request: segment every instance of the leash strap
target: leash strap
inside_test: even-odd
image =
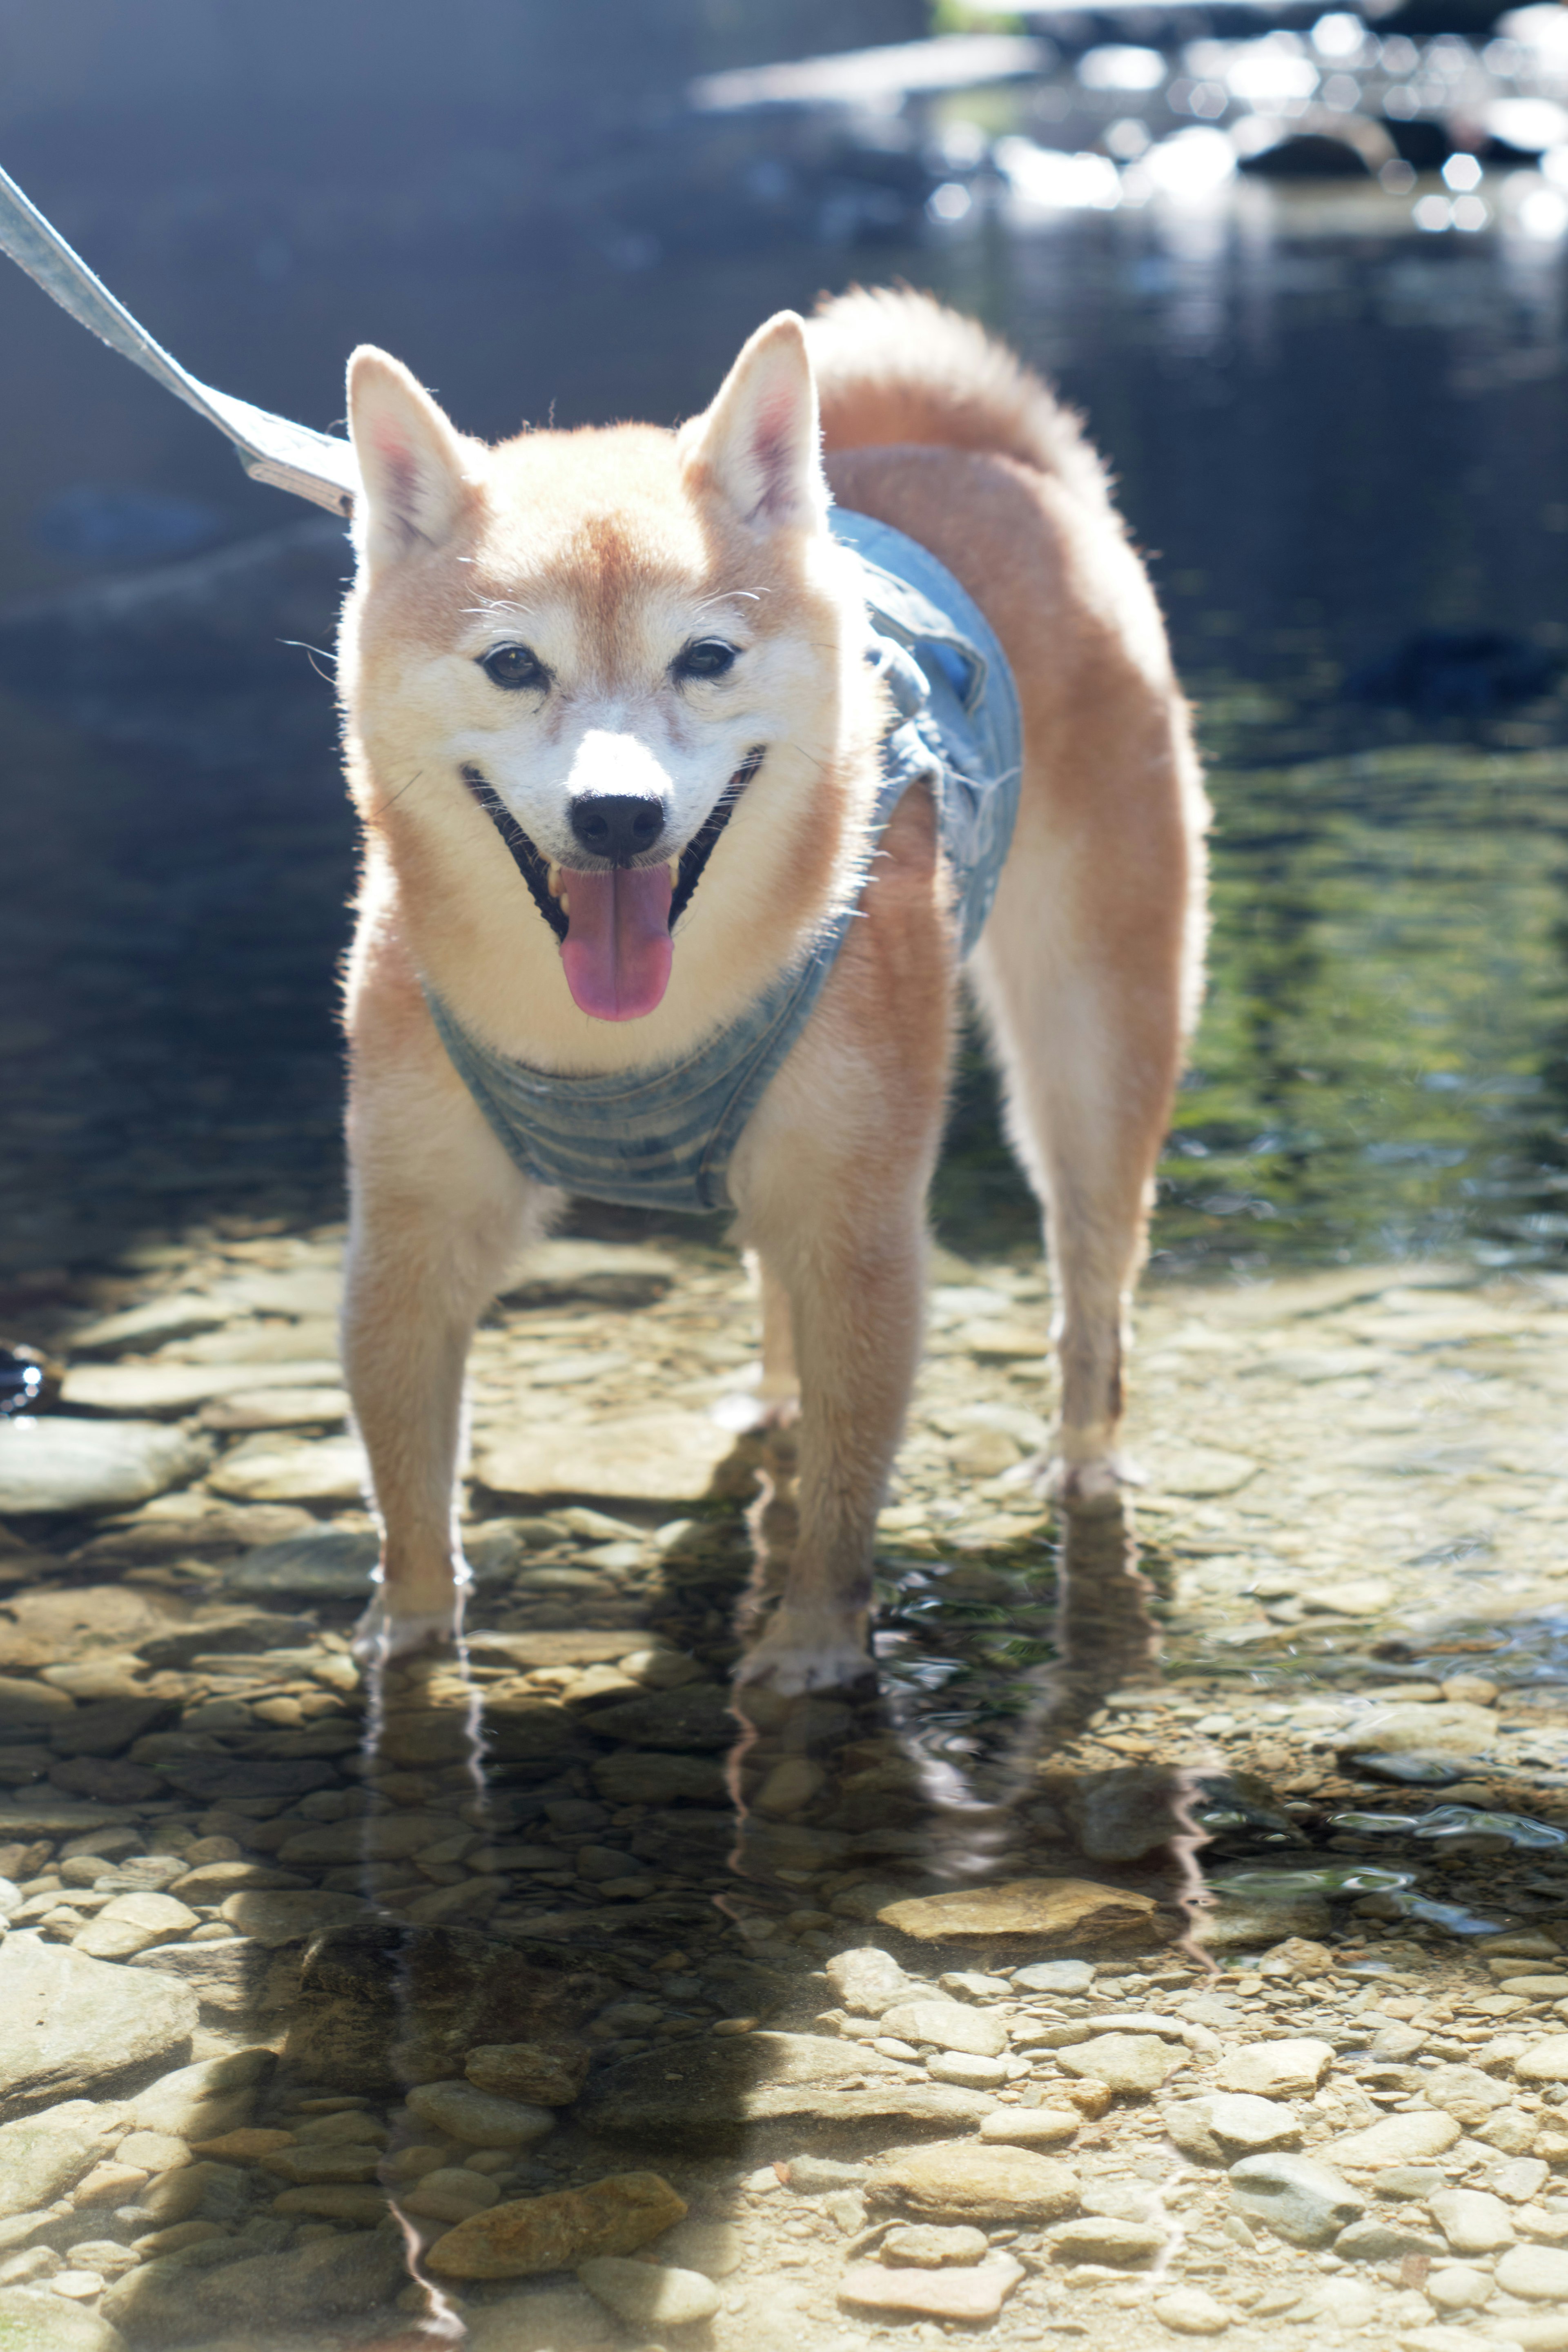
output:
[[[148,373],[230,439],[247,475],[343,515],[351,513],[360,486],[353,448],[348,440],[296,424],[199,383],[165,352],[106,288],[8,175],[0,169],[0,247],[78,321]]]

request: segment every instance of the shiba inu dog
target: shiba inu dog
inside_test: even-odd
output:
[[[800,1026],[727,1139],[716,1182],[762,1272],[763,1393],[776,1412],[798,1412],[798,1522],[747,1673],[795,1691],[865,1673],[873,1537],[921,1348],[926,1195],[944,1119],[963,940],[950,841],[937,786],[886,787],[903,655],[868,661],[867,574],[836,520],[901,535],[964,612],[1016,685],[1023,745],[1013,839],[968,972],[1002,1067],[1012,1141],[1044,1208],[1058,1304],[1059,1433],[1040,1478],[1081,1504],[1115,1488],[1125,1314],[1201,962],[1204,798],[1158,608],[1091,448],[1041,382],[975,326],[916,293],[871,291],[771,320],[746,344],[710,409],[685,425],[530,432],[495,449],[462,436],[396,361],[364,348],[350,365],[350,422],[363,487],[341,662],[350,782],[365,826],[364,877],[350,979],[352,1217],[343,1360],[384,1534],[381,1583],[360,1643],[381,1656],[451,1636],[465,1578],[455,1525],[465,1356],[475,1321],[561,1198],[540,1173],[574,1166],[573,1103],[594,1108],[610,1197],[679,1079],[786,998]],[[510,1132],[507,1093],[523,1117],[541,1103],[553,1153]]]

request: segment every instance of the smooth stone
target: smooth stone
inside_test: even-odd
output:
[[[721,2305],[719,2289],[700,2272],[637,2262],[614,2256],[598,2256],[580,2263],[576,2273],[581,2284],[626,2324],[638,2328],[692,2326],[714,2316]]]
[[[531,2290],[488,2305],[471,2302],[464,2314],[464,2352],[616,2352],[625,2344],[625,2335],[610,2313],[574,2282],[566,2284]]]
[[[138,2129],[173,2134],[195,2144],[247,2126],[261,2092],[275,2069],[277,2060],[271,2049],[256,2048],[230,2053],[181,2068],[134,2096],[129,2105],[132,2116]]]
[[[204,2012],[211,2011],[225,2021],[250,2017],[263,1998],[269,1958],[267,1948],[249,1938],[225,1937],[195,1942],[161,1945],[132,1957],[128,1964],[132,1969],[156,1970],[161,1976],[190,1987]]]
[[[1166,2129],[1179,2149],[1200,2161],[1228,2165],[1244,2156],[1300,2146],[1302,2126],[1294,2110],[1283,2104],[1249,2094],[1220,2092],[1171,2104],[1163,2110]]]
[[[175,1340],[222,1328],[233,1317],[235,1307],[195,1293],[174,1293],[89,1322],[70,1332],[67,1345],[73,1355],[145,1353]]]
[[[335,1783],[339,1776],[331,1762],[317,1758],[277,1759],[231,1756],[216,1752],[162,1757],[156,1768],[171,1789],[211,1805],[227,1799],[287,1798],[301,1796]]]
[[[1437,2191],[1428,2200],[1429,2208],[1452,2252],[1467,2255],[1499,2252],[1515,2243],[1515,2230],[1507,2208],[1500,2198],[1481,2190],[1458,2188]]]
[[[1518,2245],[1502,2254],[1495,2272],[1496,2284],[1507,2293],[1527,2301],[1568,2301],[1568,2252],[1547,2247]]]
[[[981,2120],[980,2136],[984,2143],[1011,2145],[1033,2148],[1057,2146],[1071,2139],[1081,2127],[1084,2118],[1076,2109],[1044,2106],[1035,2108],[1000,2107]]]
[[[976,2125],[994,2105],[988,2095],[932,2082],[865,2047],[812,2035],[755,2031],[740,2037],[670,2042],[592,2078],[574,2112],[576,2120],[590,2133],[699,2154],[740,2149],[758,2122],[904,2124],[960,2129]]]
[[[1335,2139],[1330,2147],[1336,2164],[1367,2169],[1415,2163],[1443,2154],[1461,2137],[1460,2126],[1449,2116],[1438,2110],[1391,2116],[1364,2129]]]
[[[879,2018],[896,2002],[910,1998],[911,1984],[899,1962],[889,1954],[875,1946],[858,1948],[828,1958],[825,1971],[835,1998],[851,2015]]]
[[[1513,2071],[1517,2078],[1527,2083],[1568,2083],[1568,2034],[1560,2034],[1534,2042],[1513,2061]]]
[[[1326,2247],[1343,2229],[1363,2217],[1365,2201],[1333,2168],[1307,2157],[1284,2152],[1244,2158],[1229,2169],[1232,2210],[1247,2222],[1261,2222],[1289,2243],[1308,2247]]]
[[[76,2184],[96,2163],[110,2155],[123,2132],[123,2109],[79,2098],[47,2107],[37,2114],[0,2126],[0,2220],[48,2205]]]
[[[547,2107],[567,2106],[576,2098],[587,2073],[590,2053],[586,2047],[575,2044],[521,2043],[483,2045],[468,2053],[464,2068],[468,2081],[480,2091]]]
[[[1422,2090],[1430,2105],[1447,2113],[1467,2128],[1484,2124],[1493,2112],[1508,2104],[1510,2096],[1507,2087],[1474,2066],[1458,2064],[1433,2067],[1423,2075]]]
[[[211,1442],[155,1422],[24,1418],[0,1421],[0,1514],[40,1514],[89,1512],[130,1507],[191,1481],[204,1471],[212,1457]]]
[[[83,2305],[64,2301],[58,2295],[21,2287],[0,2289],[0,2352],[126,2352],[124,2336],[107,2318]]]
[[[195,1993],[167,1977],[86,1958],[69,1947],[41,1943],[14,1931],[0,1947],[0,2112],[12,2116],[46,2101],[110,2088],[124,2075],[185,2056],[198,2021]]]
[[[243,1389],[209,1403],[201,1415],[202,1427],[216,1433],[239,1433],[331,1427],[347,1420],[351,1399],[342,1386],[324,1384]]]
[[[1227,2055],[1217,2069],[1215,2080],[1221,2091],[1256,2095],[1262,2097],[1310,2095],[1316,2091],[1334,2059],[1332,2044],[1314,2037],[1258,2041]]]
[[[1006,2061],[956,2053],[938,2053],[926,2061],[926,2074],[933,2082],[983,2089],[1000,2089],[1009,2079]],[[903,2056],[909,2053],[910,2045],[891,2036],[879,2046],[884,2055]]]
[[[1386,1754],[1429,1751],[1477,1758],[1489,1754],[1496,1744],[1500,1719],[1496,1711],[1464,1703],[1440,1702],[1390,1706],[1361,1719],[1339,1743],[1341,1749]]]
[[[1425,2291],[1429,2301],[1440,2311],[1479,2309],[1489,2300],[1494,2282],[1486,2271],[1470,2265],[1454,2264],[1435,2269],[1429,2273],[1425,2284]]]
[[[847,2310],[868,2313],[882,2312],[960,2323],[986,2321],[997,2315],[1008,2294],[1025,2273],[1023,2265],[1009,2256],[998,2255],[971,2269],[891,2268],[871,2261],[852,2265],[838,2284],[838,2301]]]
[[[269,2210],[280,2216],[311,2218],[345,2221],[361,2228],[374,2228],[387,2217],[388,2202],[386,2190],[371,2185],[320,2183],[286,2189],[272,2200]]]
[[[881,2242],[880,2255],[896,2264],[910,2264],[924,2268],[935,2268],[949,2264],[973,2264],[984,2259],[988,2242],[984,2232],[970,2225],[907,2224],[891,2229]]]
[[[1074,1995],[1087,1992],[1092,1985],[1096,1971],[1093,1964],[1073,1960],[1056,1960],[1035,1963],[1016,1971],[1011,1981],[1015,1990],[1028,1993]]]
[[[362,1446],[356,1438],[345,1436],[312,1442],[282,1440],[264,1435],[243,1443],[226,1454],[206,1479],[211,1490],[233,1499],[253,1502],[362,1502],[368,1475]]]
[[[1224,1881],[1216,1880],[1208,1887],[1209,1906],[1198,1913],[1194,1931],[1194,1939],[1207,1953],[1244,1950],[1278,1944],[1283,1938],[1316,1939],[1330,1932],[1333,1919],[1326,1897],[1315,1892],[1298,1892],[1279,1898],[1249,1892],[1230,1893]]]
[[[1152,2035],[1112,2032],[1098,2035],[1057,2052],[1058,2064],[1071,2074],[1102,2083],[1113,2092],[1135,2095],[1151,2093],[1162,2087],[1170,2074],[1184,2060],[1184,2052],[1172,2049],[1163,2039]]]
[[[275,2149],[261,2160],[261,2169],[291,2186],[369,2182],[376,2179],[380,2159],[380,2147],[368,2141],[336,2142],[298,2142]]]
[[[1142,1929],[1152,1943],[1151,1923],[1157,1906],[1151,1897],[1075,1879],[1034,1877],[935,1895],[900,1899],[883,1905],[875,1914],[879,1923],[922,1942],[959,1941],[1016,1936],[1051,1939],[1130,1936]]]
[[[1442,2258],[1447,2250],[1442,2242],[1432,2235],[1372,2218],[1348,2226],[1332,2242],[1332,2252],[1341,2261],[1373,2263],[1398,2261],[1409,2254]]]
[[[348,1893],[252,1889],[231,1894],[219,1906],[220,1917],[237,1934],[270,1949],[309,1937],[329,1927],[342,1925],[364,1914],[364,1900]]]
[[[1511,2161],[1495,2168],[1489,2177],[1493,2192],[1515,2204],[1532,2202],[1538,2197],[1550,2176],[1549,2167],[1543,2159],[1532,2157]]]
[[[1289,2312],[1291,2323],[1324,2322],[1330,2329],[1358,2330],[1373,2319],[1378,2306],[1373,2292],[1363,2281],[1353,2276],[1342,2275],[1326,2278],[1312,2285]]]
[[[426,2255],[426,2267],[444,2277],[485,2279],[535,2275],[570,2268],[596,2256],[629,2254],[686,2217],[687,2204],[661,2177],[647,2171],[609,2176],[585,2188],[500,2203],[462,2222],[436,2241]]]
[[[284,1381],[297,1385],[310,1378],[337,1382],[339,1376],[335,1364],[319,1361],[272,1366],[171,1364],[78,1365],[68,1370],[61,1390],[61,1402],[67,1408],[128,1415],[180,1414],[238,1391],[285,1394]]]
[[[876,2207],[901,2207],[922,2218],[1019,2225],[1049,2222],[1070,2213],[1079,2201],[1079,2178],[1068,2166],[1030,2150],[980,2142],[950,2140],[892,2152],[871,2168],[867,2183],[868,2202]]]
[[[1182,1815],[1180,1781],[1166,1766],[1123,1766],[1076,1778],[1066,1801],[1075,1849],[1092,1861],[1124,1862],[1138,1860],[1191,1830]]]
[[[1169,2331],[1179,2335],[1207,2336],[1221,2334],[1231,2325],[1231,2314],[1204,2289],[1181,2287],[1154,2299],[1152,2307],[1153,2315]]]
[[[477,1445],[472,1475],[495,1495],[531,1499],[573,1495],[618,1501],[690,1502],[707,1498],[736,1448],[735,1437],[702,1414],[671,1411],[608,1415],[589,1423],[547,1423]]]
[[[379,1556],[379,1541],[373,1533],[328,1527],[253,1549],[225,1568],[225,1591],[246,1597],[296,1596],[305,1599],[355,1599],[367,1592]]]
[[[196,1913],[176,1898],[163,1894],[133,1892],[114,1897],[73,1940],[73,1949],[90,1958],[120,1961],[158,1944],[186,1935],[200,1923]]]
[[[519,2147],[536,2142],[553,2129],[557,2119],[552,2109],[481,2091],[466,2082],[443,2081],[416,2084],[407,2095],[407,2106],[421,2123],[477,2147]]]
[[[1169,2232],[1158,2224],[1104,2216],[1088,2216],[1065,2222],[1051,2231],[1047,2243],[1052,2259],[1063,2263],[1089,2263],[1118,2266],[1140,2266],[1152,2261],[1164,2249]]]
[[[400,2195],[399,2202],[404,2210],[456,2224],[497,2203],[500,2193],[494,2180],[465,2168],[442,2167],[422,2176],[414,2189]]]
[[[157,2347],[237,2335],[243,2342],[265,2341],[278,2330],[304,2326],[314,2333],[341,2315],[360,2327],[368,2315],[387,2311],[408,2280],[403,2232],[380,2227],[317,2240],[280,2252],[193,2271],[188,2255],[167,2254],[130,2272],[109,2287],[100,2308],[138,2341]]]
[[[982,2058],[998,2058],[1008,2049],[1008,2031],[999,2016],[955,2001],[925,2000],[898,2002],[881,2014],[884,2032],[915,2043],[931,2043],[941,2051],[961,2053]]]

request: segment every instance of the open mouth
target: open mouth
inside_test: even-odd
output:
[[[761,766],[765,746],[750,750],[709,815],[678,859],[649,865],[605,868],[593,872],[552,865],[529,838],[481,771],[469,764],[461,769],[463,782],[494,824],[540,911],[560,942],[565,977],[578,1008],[600,1019],[623,1020],[641,1017],[654,1010],[666,992],[672,962],[671,932],[691,899],[714,848],[743,792]]]

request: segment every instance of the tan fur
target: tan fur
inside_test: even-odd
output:
[[[1023,704],[1026,773],[1016,843],[972,974],[1003,1068],[1012,1137],[1046,1210],[1058,1291],[1063,1400],[1056,1480],[1080,1501],[1114,1483],[1125,1307],[1142,1255],[1152,1177],[1200,980],[1204,797],[1157,609],[1079,427],[1011,354],[924,297],[876,291],[831,302],[805,331],[786,314],[753,337],[710,411],[674,436],[643,427],[528,436],[491,453],[460,438],[392,361],[359,355],[350,410],[371,497],[342,643],[351,781],[367,828],[366,876],[350,992],[353,1216],[344,1358],[384,1528],[385,1589],[366,1638],[394,1649],[451,1622],[462,1360],[474,1320],[552,1202],[515,1171],[444,1057],[417,983],[423,971],[478,1035],[538,1066],[591,1071],[658,1064],[689,1046],[802,953],[848,889],[873,792],[884,712],[863,664],[854,576],[824,530],[811,383],[815,373],[833,495],[921,541],[971,590],[1009,655]],[[944,1115],[957,977],[931,808],[917,795],[900,807],[819,1006],[752,1118],[729,1170],[739,1237],[761,1262],[767,1400],[776,1412],[799,1380],[799,1498],[767,1518],[764,1587],[782,1591],[748,1668],[796,1689],[862,1672],[873,1535],[919,1355],[927,1192]],[[556,945],[456,770],[468,758],[500,774],[526,830],[605,759],[663,776],[683,808],[711,806],[748,740],[768,746],[678,930],[668,993],[644,1019],[599,1023],[578,1012],[562,982]],[[715,613],[743,648],[731,695],[673,694],[665,681],[669,647]],[[501,625],[540,649],[559,680],[536,711],[494,691],[476,659]]]

